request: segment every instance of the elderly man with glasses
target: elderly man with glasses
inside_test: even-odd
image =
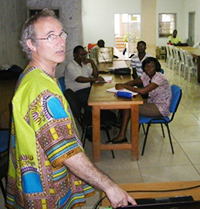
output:
[[[135,204],[133,199],[107,176],[98,170],[85,155],[71,113],[69,106],[64,96],[58,86],[55,74],[57,64],[63,62],[65,58],[67,33],[64,30],[62,25],[51,10],[46,9],[27,20],[22,33],[21,44],[29,59],[29,63],[23,72],[18,81],[15,93],[12,102],[12,108],[13,114],[12,123],[7,190],[7,208],[35,208],[40,209],[47,208],[52,209],[80,207],[86,202],[85,198],[92,195],[94,192],[93,186],[98,188],[104,191],[114,208],[120,206],[128,204],[128,201]]]

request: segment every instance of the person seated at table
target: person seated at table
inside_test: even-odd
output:
[[[127,89],[131,91],[136,92],[140,94],[144,94],[149,93],[149,98],[143,102],[145,103],[139,106],[139,114],[145,116],[156,117],[169,116],[170,114],[169,108],[171,100],[172,95],[171,93],[171,89],[170,85],[168,81],[161,72],[161,66],[157,59],[153,57],[149,57],[144,60],[142,64],[142,68],[144,72],[141,77],[138,77],[137,79],[129,81],[125,83],[118,83],[115,87],[119,90],[123,89]],[[130,110],[126,109],[122,111],[122,119],[120,132],[118,136],[112,140],[113,144],[127,142],[127,139],[125,135],[130,117]],[[145,86],[142,88],[134,87],[139,84],[143,84]]]
[[[102,48],[105,47],[105,43],[104,40],[100,39],[99,41],[98,39],[97,45],[93,47],[90,51],[89,56],[90,58],[96,60],[97,58],[97,50],[98,48]]]
[[[133,76],[134,80],[135,79],[141,76],[143,72],[142,67],[142,63],[147,57],[151,57],[151,55],[147,53],[146,52],[146,43],[144,41],[140,41],[137,43],[137,47],[138,53],[134,54],[132,57],[131,61],[131,65],[133,72],[132,76]]]
[[[86,57],[87,53],[81,45],[79,45],[74,48],[73,52],[74,60],[71,61],[68,65],[65,70],[65,83],[66,89],[72,89],[78,97],[81,102],[82,102],[82,106],[87,109],[90,109],[87,104],[88,99],[91,87],[91,82],[100,82],[104,81],[103,77],[97,76],[99,75],[97,67],[92,59],[87,59]]]
[[[177,35],[178,33],[176,29],[174,30],[172,35],[168,37],[168,42],[173,45],[180,44],[181,42],[180,36],[179,38]]]

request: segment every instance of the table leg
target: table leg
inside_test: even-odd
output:
[[[132,151],[132,160],[136,161],[139,160],[139,105],[132,105],[131,108],[131,135]]]
[[[200,56],[198,56],[197,61],[197,83],[200,84]]]
[[[94,162],[100,161],[100,156],[101,152],[100,147],[100,141],[101,137],[100,130],[100,108],[97,106],[93,106],[92,111],[92,122],[93,138],[93,158]]]

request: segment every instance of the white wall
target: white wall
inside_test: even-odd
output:
[[[187,18],[185,15],[185,0],[157,0],[157,46],[165,46],[168,41],[168,38],[159,38],[158,35],[158,17],[159,13],[175,13],[177,14],[176,18],[177,16],[176,28],[178,32],[178,36],[180,37],[182,42],[186,42],[187,38],[186,31],[186,27],[187,27],[185,23]],[[188,0],[188,2],[192,2],[194,0]]]
[[[114,14],[120,13],[119,14],[125,13],[134,14],[140,14],[141,12],[141,0],[82,0],[82,12],[83,34],[83,46],[87,46],[88,43],[96,43],[99,39],[103,39],[105,41],[105,45],[113,47],[114,45]]]
[[[194,43],[199,42],[200,40],[200,27],[199,23],[200,15],[200,0],[185,0],[184,9],[185,7],[185,18],[186,16],[185,21],[186,30],[185,32],[187,37],[188,35],[188,18],[189,12],[195,12],[195,38]]]
[[[130,13],[141,14],[141,0],[82,0],[82,12],[83,34],[83,44],[85,47],[89,43],[96,43],[98,39],[104,39],[106,43],[106,46],[114,46],[114,14],[119,13]],[[198,20],[200,19],[200,0],[157,0],[156,13],[157,13],[156,22],[156,46],[164,46],[168,42],[168,38],[158,38],[158,13],[177,13],[177,24],[178,36],[181,38],[182,42],[186,42],[188,37],[188,12],[195,12],[195,42],[200,41],[200,28],[198,24]]]

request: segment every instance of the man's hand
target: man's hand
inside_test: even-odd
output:
[[[95,83],[98,83],[105,82],[104,78],[100,76],[99,77],[95,77]]]
[[[67,167],[70,171],[83,180],[93,186],[103,191],[104,191],[108,198],[111,203],[112,207],[116,208],[124,205],[128,205],[128,201],[129,202],[134,205],[135,204],[136,204],[135,200],[130,196],[106,175],[96,168],[88,158],[83,152],[80,152],[73,156],[63,162]]]
[[[135,200],[127,193],[120,187],[117,184],[113,183],[114,184],[110,186],[110,187],[105,190],[107,191],[105,191],[108,198],[111,203],[112,207],[114,208],[122,206],[128,205],[128,203],[132,203],[130,204],[135,205],[137,204]]]
[[[97,77],[98,77],[99,74],[98,69],[96,65],[92,59],[84,58],[83,63],[83,64],[87,65],[86,64],[90,63],[92,67],[93,70],[92,75],[92,76]]]
[[[118,90],[124,89],[124,84],[120,83],[119,83],[115,85],[115,88]]]
[[[132,76],[134,79],[138,78],[137,72],[136,68],[133,68],[132,71]]]
[[[91,63],[92,65],[93,61],[92,59],[85,58],[83,61],[83,62],[85,65],[89,63]]]

